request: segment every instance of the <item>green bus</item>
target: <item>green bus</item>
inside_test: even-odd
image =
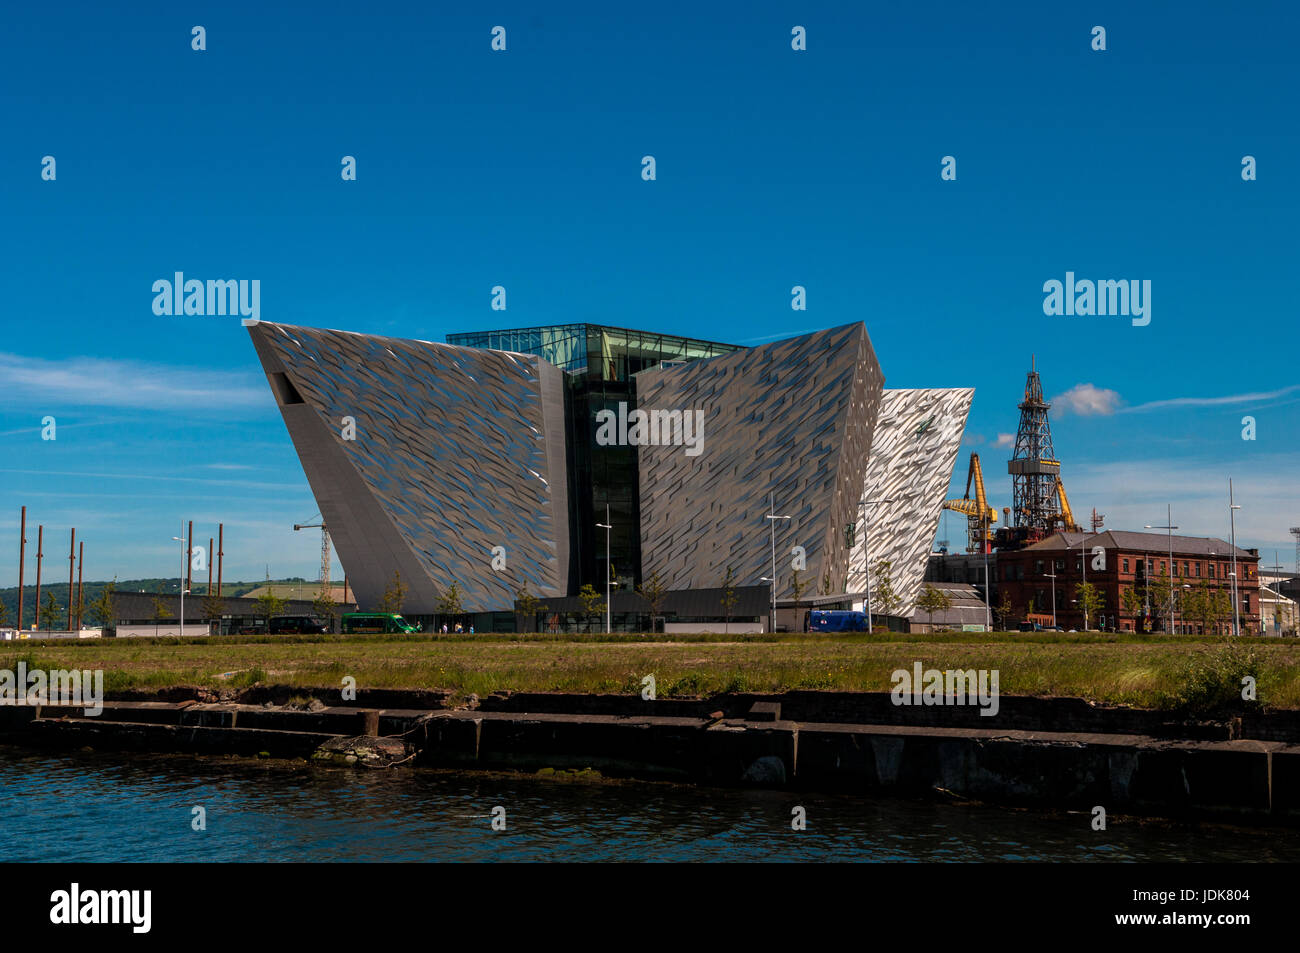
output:
[[[402,616],[395,613],[372,612],[343,613],[341,620],[341,630],[343,634],[413,634],[421,631],[419,627],[404,620]]]

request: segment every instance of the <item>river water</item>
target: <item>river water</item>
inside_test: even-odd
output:
[[[303,763],[178,756],[39,753],[0,747],[0,828],[6,833],[6,861],[595,861],[1300,861],[1300,832],[1112,820],[1106,832],[1091,831],[1089,816],[876,798],[712,789],[658,783],[557,781],[530,776],[403,769],[380,771],[314,766]],[[806,830],[790,829],[795,807],[806,810]],[[492,810],[504,807],[506,830],[492,830]],[[206,830],[194,831],[195,806],[205,808]]]

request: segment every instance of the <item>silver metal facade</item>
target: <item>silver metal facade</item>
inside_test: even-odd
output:
[[[563,372],[537,356],[262,322],[248,329],[350,583],[362,607],[375,605],[397,572],[409,587],[403,610],[413,613],[433,613],[440,595],[455,582],[465,611],[509,610],[520,583],[540,597],[568,594],[569,530]],[[493,548],[505,548],[505,571],[493,570]],[[345,416],[355,420],[355,439],[344,439]]]
[[[910,616],[922,589],[924,576],[975,390],[969,388],[884,390],[878,415],[862,497],[862,511],[869,533],[858,532],[850,563],[850,591],[865,592],[865,543],[869,550],[873,588],[879,585],[876,568],[882,559],[890,562],[890,585],[900,604],[891,615]],[[867,506],[866,501],[887,499],[893,502]]]
[[[677,367],[644,371],[637,376],[637,408],[648,411],[703,410],[703,444],[699,456],[688,456],[680,446],[641,446],[639,462],[643,579],[657,573],[668,589],[718,587],[731,566],[738,585],[755,585],[770,574],[769,491],[775,494],[775,513],[792,518],[776,522],[777,599],[791,597],[792,547],[803,546],[808,564],[801,577],[811,595],[828,575],[833,592],[845,591],[850,560],[844,528],[855,520],[884,381],[864,324],[859,322]]]

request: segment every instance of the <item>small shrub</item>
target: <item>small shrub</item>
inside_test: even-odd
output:
[[[1237,714],[1260,707],[1260,701],[1246,701],[1242,697],[1244,677],[1251,676],[1259,683],[1265,679],[1267,664],[1254,647],[1234,641],[1225,641],[1205,650],[1193,652],[1177,667],[1176,676],[1178,687],[1165,697],[1165,706],[1191,715],[1206,716]]]

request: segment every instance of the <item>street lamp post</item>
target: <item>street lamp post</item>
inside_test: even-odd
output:
[[[172,537],[172,539],[181,542],[182,560],[181,574],[179,582],[180,594],[180,636],[184,636],[185,615],[184,610],[185,582],[185,577],[189,562],[189,555],[186,548],[184,535],[177,537]],[[184,521],[182,521],[182,535],[184,532]]]
[[[788,520],[792,518],[787,515],[776,515],[774,511],[774,491],[769,491],[769,513],[766,517],[770,524],[772,576],[770,580],[771,604],[771,611],[769,627],[770,631],[775,632],[775,604],[776,600],[775,591],[777,576],[775,558],[775,521],[780,520]]]
[[[865,597],[865,603],[867,618],[867,632],[871,633],[873,628],[870,580],[869,551],[869,526],[867,518],[867,507],[874,505],[894,502],[891,498],[876,500],[861,500],[860,505],[863,524],[863,537],[862,546],[864,565]],[[987,574],[986,576],[986,593],[987,591]]]
[[[1167,530],[1169,543],[1169,560],[1168,564],[1169,574],[1169,616],[1167,624],[1172,635],[1175,628],[1173,619],[1174,613],[1174,567],[1172,557],[1172,530],[1180,528],[1172,523],[1172,504],[1167,504],[1167,524],[1161,526],[1149,524],[1143,526],[1147,529],[1156,529],[1163,528]]]
[[[1230,489],[1230,525],[1232,552],[1232,569],[1231,573],[1232,583],[1233,613],[1233,635],[1240,637],[1240,609],[1237,576],[1237,565],[1235,537],[1235,510],[1242,508],[1234,503],[1232,482],[1231,477],[1229,481]]]
[[[1082,583],[1085,588],[1087,584],[1086,572],[1088,555],[1086,548],[1087,534],[1083,532],[1080,543],[1081,554]],[[1089,621],[1088,602],[1085,597],[1083,604],[1084,614],[1084,630],[1086,633],[1089,629]],[[1086,588],[1082,591],[1086,592]]]
[[[1044,576],[1052,580],[1051,585],[1051,596],[1053,627],[1054,631],[1057,627],[1056,607],[1055,598],[1055,581],[1057,577],[1055,573],[1044,573]]]
[[[607,544],[606,561],[606,634],[611,633],[611,621],[612,617],[610,600],[611,584],[610,535],[612,528],[610,518],[609,503],[606,507],[606,523],[596,523],[596,527],[606,529]]]

